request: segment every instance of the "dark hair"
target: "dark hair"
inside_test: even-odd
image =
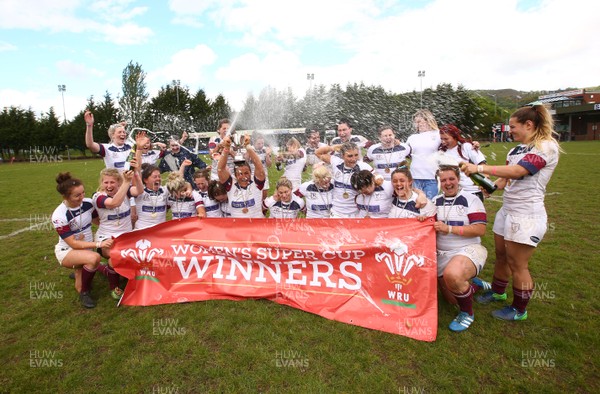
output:
[[[359,150],[358,146],[356,143],[348,141],[348,142],[343,143],[340,148],[340,153],[342,157],[344,156],[346,152],[355,150]]]
[[[56,178],[57,187],[56,188],[59,193],[64,197],[68,197],[72,189],[79,186],[83,185],[82,181],[79,179],[71,176],[70,171],[65,173],[59,173]]]
[[[210,171],[206,169],[197,169],[193,174],[193,179],[202,178],[206,178],[204,179],[210,180]]]
[[[374,176],[372,172],[368,170],[363,170],[353,173],[350,179],[350,183],[355,190],[359,191],[365,187],[371,186],[374,181]]]
[[[473,141],[469,138],[466,138],[461,135],[461,130],[454,125],[450,124],[447,124],[440,127],[440,134],[447,134],[458,142],[457,149],[459,156],[468,161],[470,160],[464,156],[462,152],[462,143],[470,143]],[[446,151],[448,148],[441,144],[438,150]]]
[[[385,124],[378,127],[378,134],[380,135],[384,130],[388,130],[389,129],[393,131],[394,131],[393,127],[389,124]]]
[[[436,172],[436,178],[440,178],[439,177],[440,172],[445,171],[450,171],[454,172],[456,176],[460,179],[460,169],[458,166],[452,165],[439,165],[439,167]]]
[[[210,199],[215,200],[216,195],[222,195],[227,193],[225,186],[225,185],[216,180],[211,180],[208,185],[207,193]]]
[[[338,125],[342,124],[346,124],[349,128],[351,128],[353,127],[349,119],[345,118],[341,118],[338,123]]]
[[[408,162],[404,160],[400,163],[398,165],[393,171],[391,174],[391,178],[393,178],[394,174],[400,173],[405,175],[411,183],[413,180],[413,178],[408,165]]]
[[[159,170],[159,168],[153,165],[148,163],[143,163],[141,169],[141,175],[142,181],[143,181],[149,178],[154,171]]]
[[[222,125],[226,123],[227,124],[231,124],[230,120],[227,118],[222,118],[224,119],[220,119],[218,123],[218,129],[220,129]]]

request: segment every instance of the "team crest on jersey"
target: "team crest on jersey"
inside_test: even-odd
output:
[[[317,193],[315,192],[310,192],[309,194],[309,198],[312,199],[316,199],[317,197]]]
[[[466,208],[463,206],[460,205],[456,207],[457,211],[457,214],[461,216],[464,216],[466,212]]]

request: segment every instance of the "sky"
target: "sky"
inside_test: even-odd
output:
[[[39,117],[53,107],[59,119],[71,119],[84,108],[90,95],[99,103],[107,91],[116,99],[121,93],[122,72],[130,61],[140,64],[146,73],[147,90],[151,97],[175,79],[192,93],[202,88],[210,100],[222,93],[234,111],[241,110],[249,93],[257,97],[263,88],[292,89],[296,97],[302,97],[311,86],[356,83],[378,85],[394,93],[417,91],[446,83],[471,89],[557,90],[572,87],[581,88],[600,85],[598,69],[600,25],[600,0],[331,0],[184,0],[156,1],[115,0],[0,0],[0,108],[14,106],[33,110]],[[60,92],[57,85],[65,85],[65,92]]]

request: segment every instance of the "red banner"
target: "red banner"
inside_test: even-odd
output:
[[[338,321],[427,341],[434,341],[437,333],[436,240],[431,218],[422,223],[414,219],[205,219],[190,218],[170,221],[147,229],[126,233],[115,239],[111,252],[111,260],[117,272],[129,279],[121,303],[125,305],[151,305],[220,299],[240,300],[246,298],[264,298]]]

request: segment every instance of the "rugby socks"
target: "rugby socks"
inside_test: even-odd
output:
[[[107,277],[109,282],[109,286],[111,290],[119,286],[119,278],[120,278],[119,274],[114,271],[111,266],[100,264],[99,265],[97,270]]]
[[[471,316],[473,316],[473,296],[474,292],[473,288],[470,284],[468,288],[464,293],[458,293],[452,292],[456,299],[458,304],[461,311],[467,313]]]
[[[85,266],[84,265],[81,271],[82,271],[82,276],[81,293],[85,293],[90,291],[91,287],[92,281],[96,272],[96,270],[90,270]]]
[[[511,306],[515,308],[520,314],[525,313],[527,305],[533,294],[533,289],[527,290],[523,290],[513,287],[513,302]]]
[[[494,276],[493,278],[492,285],[492,291],[497,294],[504,294],[508,285],[508,281],[505,281],[501,280]]]

